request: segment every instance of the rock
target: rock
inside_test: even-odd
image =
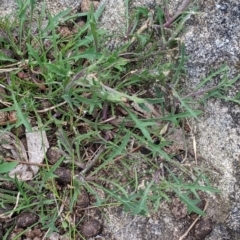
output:
[[[213,223],[212,222],[211,218],[207,217],[200,219],[200,221],[196,223],[196,224],[193,229],[195,239],[197,240],[201,240],[205,238],[212,230]]]
[[[71,183],[72,175],[72,174],[71,170],[70,170],[66,168],[60,167],[56,169],[54,173],[59,177],[55,178],[57,179],[55,180],[61,184],[67,184]]]
[[[102,229],[102,225],[99,221],[95,220],[91,220],[87,222],[84,222],[81,228],[81,234],[84,235],[84,236],[89,238],[90,237],[94,237],[101,233]]]
[[[38,240],[36,239],[42,239],[42,237],[44,234],[45,233],[40,230],[42,229],[32,229],[34,230],[30,230],[23,234],[28,238],[36,240],[34,239]]]
[[[16,226],[19,228],[26,228],[32,225],[38,221],[38,216],[33,213],[29,212],[23,212],[25,213],[21,213],[17,218],[16,222]]]
[[[171,206],[171,211],[174,216],[175,217],[179,219],[186,217],[186,216],[188,212],[187,213],[187,209],[186,205],[177,198],[173,199]]]
[[[227,220],[227,224],[229,228],[233,231],[240,233],[240,204],[238,204],[234,205],[231,209]]]
[[[93,4],[94,8],[94,10],[96,10],[99,4],[99,1],[92,1],[88,0],[84,0],[81,2],[80,9],[81,7],[81,12],[86,12],[90,11],[91,7],[91,4]]]
[[[218,224],[215,226],[214,227],[212,231],[204,240],[230,240],[234,238],[231,238],[230,234],[227,229],[223,224]]]
[[[46,153],[47,158],[49,162],[49,163],[54,164],[62,157],[62,153],[61,152],[58,148],[54,147],[50,147],[50,149],[49,147]]]
[[[85,208],[89,205],[90,201],[90,200],[89,196],[86,190],[82,188],[77,200],[76,205],[77,207],[81,208]]]
[[[0,112],[0,123],[3,123],[8,121],[8,113],[6,112]]]
[[[1,187],[1,188],[9,190],[16,190],[17,188],[14,182],[10,181],[3,181]]]

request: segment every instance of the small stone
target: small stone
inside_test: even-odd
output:
[[[37,215],[34,214],[30,212],[23,212],[25,213],[21,213],[17,218],[16,222],[16,226],[19,228],[26,228],[32,225],[38,221],[38,219]]]
[[[174,216],[175,217],[179,219],[186,217],[188,212],[187,213],[187,209],[186,205],[177,198],[175,198],[174,200],[173,198],[172,204],[171,211]]]
[[[71,170],[70,170],[66,168],[60,167],[56,169],[54,173],[58,176],[56,179],[57,182],[61,184],[67,184],[71,183],[72,175],[72,174]]]
[[[230,211],[229,214],[227,221],[227,226],[233,231],[240,233],[240,204],[237,204],[233,206],[232,207]]]
[[[46,153],[47,158],[49,162],[49,163],[54,164],[62,157],[62,154],[58,148],[54,147],[50,147],[50,149],[49,147]]]
[[[52,105],[50,101],[45,99],[41,101],[39,108],[40,110],[44,110],[49,108],[53,106]]]
[[[89,196],[86,190],[82,188],[78,197],[76,204],[77,207],[81,208],[85,208],[89,205],[90,201],[90,200]]]
[[[231,238],[230,233],[228,228],[227,230],[227,226],[223,223],[218,223],[220,224],[215,224],[211,232],[207,237],[208,240],[229,240],[234,238]]]
[[[194,226],[193,231],[194,236],[196,240],[200,240],[205,239],[206,236],[209,235],[212,230],[213,224],[211,218],[207,217],[203,218]]]
[[[8,114],[8,120],[11,121],[16,121],[17,119],[17,115],[16,111],[10,111]]]
[[[56,232],[54,232],[50,234],[49,239],[50,240],[59,240],[60,238],[60,234]]]
[[[77,33],[79,30],[80,29],[85,25],[85,22],[82,20],[78,22],[73,26],[73,31],[72,29],[73,33]]]
[[[94,10],[96,10],[99,4],[99,1],[93,1],[87,0],[83,0],[81,3],[80,8],[81,6],[81,12],[86,12],[90,11],[91,7],[91,4],[93,4],[94,8]]]
[[[19,138],[21,138],[25,136],[25,127],[22,125],[19,126],[11,129],[11,133],[12,133],[18,137]]]
[[[8,113],[6,112],[0,112],[0,123],[4,123],[4,122],[8,121]]]
[[[90,237],[94,237],[101,233],[102,229],[102,225],[99,221],[95,220],[92,220],[84,223],[83,224],[81,228],[81,234],[84,235],[84,236],[89,238]]]
[[[59,33],[62,38],[64,38],[72,35],[72,32],[70,31],[68,27],[64,26],[60,27],[59,27],[57,31],[57,33]]]
[[[24,234],[25,236],[31,239],[41,239],[42,235],[43,237],[43,232],[39,229],[32,229],[34,230],[30,230]]]
[[[3,181],[1,187],[1,188],[9,190],[16,190],[17,188],[14,182],[10,181]]]

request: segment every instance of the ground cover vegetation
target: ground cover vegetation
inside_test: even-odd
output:
[[[184,45],[177,38],[185,23],[196,10],[185,0],[174,16],[169,16],[166,9],[158,7],[153,11],[146,7],[134,9],[133,13],[126,12],[126,25],[121,44],[110,50],[106,44],[106,39],[114,36],[98,27],[98,20],[104,8],[104,4],[94,12],[93,8],[87,13],[72,14],[67,10],[53,17],[47,13],[44,4],[37,18],[34,12],[36,2],[32,0],[23,1],[18,0],[18,11],[11,21],[5,18],[1,18],[0,41],[0,95],[1,116],[0,123],[1,165],[0,170],[1,186],[0,193],[1,199],[2,239],[19,239],[31,229],[43,239],[55,231],[66,235],[71,239],[86,238],[99,234],[102,228],[101,221],[86,216],[86,212],[96,208],[100,213],[102,208],[122,206],[123,210],[135,214],[147,215],[159,209],[162,201],[168,201],[177,196],[186,206],[189,213],[205,214],[198,204],[201,200],[199,192],[220,192],[212,187],[208,179],[208,172],[201,171],[196,164],[197,159],[191,158],[186,150],[185,138],[191,134],[191,128],[188,118],[197,118],[202,112],[191,107],[197,95],[199,101],[205,102],[207,98],[216,96],[226,100],[239,102],[239,97],[225,98],[225,92],[239,79],[228,80],[227,75],[228,68],[224,66],[210,75],[189,95],[185,95],[181,87],[185,72],[184,65],[187,58],[184,51]],[[45,147],[43,162],[30,162],[24,157],[21,149],[25,148],[27,154],[26,134],[35,131],[41,132],[40,139],[45,133],[50,147]],[[23,173],[31,166],[39,167],[31,177],[24,179]],[[181,146],[177,145],[171,136],[176,133],[181,136]],[[205,87],[215,76],[220,78],[215,86]],[[20,164],[26,167],[13,175],[9,174]],[[195,163],[195,167],[184,163],[188,158]],[[147,67],[146,61],[154,57],[154,62]],[[156,32],[162,41],[156,43],[155,36]],[[130,1],[125,0],[127,10]],[[172,53],[175,57],[167,58]]]

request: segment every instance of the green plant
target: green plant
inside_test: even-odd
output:
[[[129,41],[120,48],[110,51],[102,44],[107,33],[98,27],[98,19],[104,7],[95,12],[81,13],[71,16],[69,9],[53,17],[49,15],[46,27],[41,27],[41,17],[38,23],[37,34],[31,31],[35,1],[18,1],[19,9],[16,22],[4,28],[4,38],[0,40],[0,44],[3,48],[10,49],[13,53],[12,57],[1,54],[1,72],[7,75],[1,78],[1,84],[7,91],[4,108],[0,112],[16,111],[16,122],[5,126],[6,132],[24,126],[27,131],[32,131],[32,124],[37,124],[49,137],[54,145],[58,147],[66,154],[51,166],[45,158],[46,164],[32,181],[33,185],[9,178],[7,174],[17,163],[2,163],[1,178],[14,183],[17,189],[13,191],[1,189],[2,205],[13,204],[18,193],[20,194],[18,205],[9,213],[16,213],[32,208],[40,217],[38,222],[48,235],[60,228],[69,232],[69,237],[78,235],[78,231],[67,216],[73,215],[77,200],[81,193],[82,186],[96,199],[94,207],[123,205],[125,210],[134,214],[146,215],[158,209],[162,200],[171,201],[170,194],[174,193],[186,204],[189,212],[204,214],[196,205],[201,200],[197,191],[212,192],[220,192],[211,186],[205,175],[194,170],[190,171],[175,160],[176,152],[165,151],[172,143],[168,138],[168,129],[179,129],[184,119],[199,116],[202,112],[191,108],[192,97],[203,93],[198,90],[187,96],[182,96],[180,80],[184,75],[184,63],[186,59],[184,45],[177,42],[176,38],[186,20],[193,13],[184,11],[188,1],[184,1],[182,8],[171,19],[158,7],[155,19],[147,8],[138,8],[132,18],[126,13],[127,21],[126,34]],[[68,189],[58,191],[56,184],[57,178],[55,171],[61,164],[71,170],[72,176]],[[202,101],[214,95],[227,100],[223,92],[239,78],[229,81],[225,76],[216,87],[208,89]],[[168,62],[161,61],[165,53],[172,51],[174,47],[178,48],[178,59]],[[154,23],[161,31],[161,50],[153,41],[153,28]],[[81,27],[73,20],[78,17],[87,17],[86,23]],[[58,28],[65,27],[70,25],[71,33],[62,36]],[[149,67],[144,67],[147,59],[157,56],[157,60]],[[12,38],[12,29],[17,29],[19,34],[18,42]],[[105,193],[105,198],[100,197],[95,189],[102,189]],[[212,75],[222,73],[228,69],[224,67]],[[198,89],[210,80],[210,77],[203,80]],[[66,211],[64,221],[59,221],[62,217],[62,211]],[[239,95],[231,100],[239,103]],[[149,44],[150,50],[146,55],[145,48]],[[142,149],[146,149],[147,155],[141,154]],[[165,30],[166,26],[172,28],[170,32]],[[130,2],[125,0],[127,7]],[[48,199],[49,194],[54,197]],[[7,230],[5,236],[10,235]],[[152,87],[149,91],[143,91]],[[67,198],[69,204],[65,204]],[[183,17],[179,18],[183,12]]]

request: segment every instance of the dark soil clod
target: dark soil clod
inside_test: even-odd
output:
[[[81,231],[82,235],[84,235],[86,237],[94,237],[101,233],[102,229],[102,225],[99,221],[95,220],[93,220],[83,223],[82,228],[81,226]]]
[[[62,156],[61,152],[59,151],[60,150],[54,147],[50,147],[47,151],[46,155],[49,162],[49,163],[54,164],[59,160]]]
[[[71,183],[72,175],[72,174],[71,170],[70,170],[66,168],[60,167],[56,169],[54,173],[58,176],[56,179],[58,183],[63,184],[67,184]]]
[[[16,222],[16,226],[19,228],[26,228],[32,225],[38,221],[38,216],[33,213],[29,212],[23,212],[25,213],[21,213],[17,218]]]

